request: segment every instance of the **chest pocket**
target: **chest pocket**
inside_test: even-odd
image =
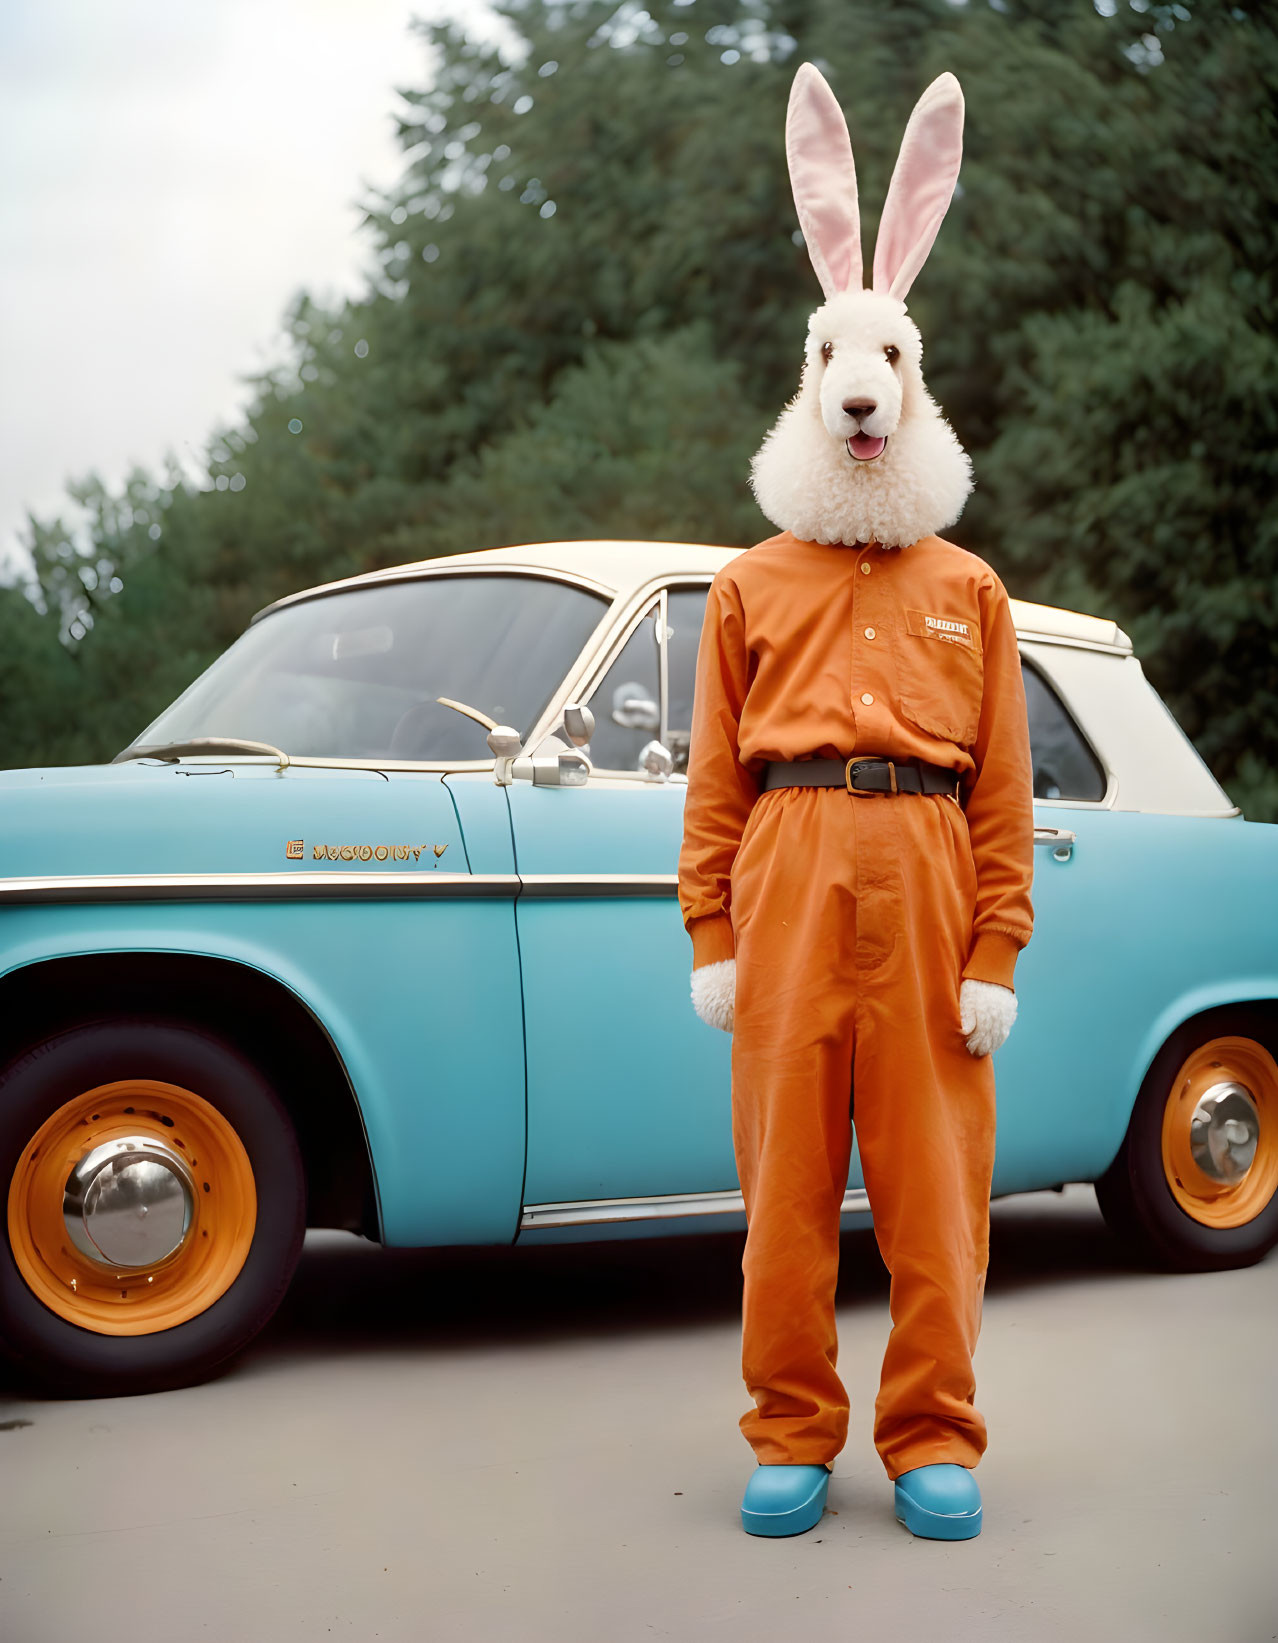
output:
[[[968,748],[975,742],[978,731],[983,689],[983,672],[979,628],[971,619],[944,613],[909,609],[897,653],[899,696],[903,715],[926,733]]]

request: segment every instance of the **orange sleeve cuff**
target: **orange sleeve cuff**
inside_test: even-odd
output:
[[[697,969],[709,964],[734,958],[734,941],[730,917],[725,914],[712,914],[692,919],[687,926],[693,947],[693,968]]]
[[[975,938],[962,978],[985,981],[1012,988],[1015,963],[1024,943],[1011,935],[1000,931],[988,931]]]

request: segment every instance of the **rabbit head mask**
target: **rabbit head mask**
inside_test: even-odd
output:
[[[807,251],[827,300],[810,317],[800,389],[767,435],[752,464],[752,485],[761,510],[777,527],[814,542],[906,546],[955,522],[972,487],[971,462],[925,387],[921,371],[922,341],[903,301],[934,242],[952,196],[961,160],[963,99],[956,77],[944,73],[924,91],[910,117],[888,191],[875,247],[872,289],[862,289],[862,257],[855,167],[846,122],[829,86],[812,64],[803,64],[793,82],[786,124],[787,161]]]

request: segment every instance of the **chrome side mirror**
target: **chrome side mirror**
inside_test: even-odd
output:
[[[496,785],[510,785],[514,778],[512,772],[514,763],[523,754],[523,745],[520,735],[513,727],[502,725],[493,725],[485,739],[495,759],[494,772]]]
[[[570,742],[577,747],[585,747],[593,735],[595,727],[595,719],[592,710],[586,705],[571,701],[564,707],[564,730]]]
[[[537,786],[577,787],[586,785],[592,768],[589,758],[585,754],[574,749],[565,749],[553,737],[541,747],[551,750],[547,756],[540,753],[531,756],[525,753],[518,733],[508,726],[496,726],[489,734],[487,740],[495,759],[494,776],[497,786],[509,786],[515,781],[528,781]]]
[[[658,740],[652,740],[645,745],[639,754],[638,769],[652,780],[667,781],[672,774],[674,767],[674,758],[670,751]]]
[[[586,755],[576,750],[565,750],[552,757],[520,757],[513,760],[510,767],[513,780],[527,780],[538,786],[579,787],[587,785],[592,766]]]
[[[509,786],[516,780],[526,780],[541,786],[578,787],[586,785],[593,767],[587,755],[575,749],[565,749],[554,736],[541,746],[554,750],[550,756],[530,756],[525,753],[520,735],[513,727],[496,723],[478,710],[451,699],[436,699],[488,727],[487,744],[494,757],[494,779],[498,786]],[[594,729],[594,718],[589,708],[573,703],[565,709],[565,731],[578,746],[587,743]]]

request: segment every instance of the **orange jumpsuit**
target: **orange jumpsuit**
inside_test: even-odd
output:
[[[993,1066],[968,1052],[958,1017],[961,978],[1011,985],[1015,960],[1032,933],[1032,782],[1026,710],[1014,627],[1004,586],[982,560],[935,536],[903,548],[811,544],[784,532],[738,557],[716,575],[708,600],[697,665],[679,892],[696,966],[736,956],[732,1062],[733,1138],[749,1224],[744,1261],[743,1374],[755,1404],[740,1424],[760,1463],[830,1464],[847,1437],[848,1399],[836,1372],[835,1296],[840,1218],[854,1123],[879,1247],[891,1275],[891,1330],[876,1407],[875,1442],[890,1477],[935,1461],[974,1466],[986,1446],[972,1369],[986,1265],[995,1122]],[[758,788],[763,763],[856,754],[924,761],[963,772],[963,805],[946,795],[852,794],[841,788]]]

